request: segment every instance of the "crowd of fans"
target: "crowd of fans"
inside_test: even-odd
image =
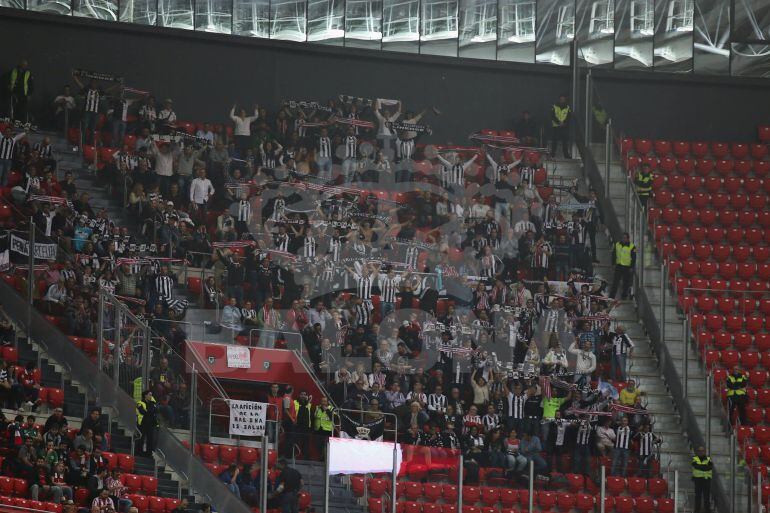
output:
[[[641,391],[629,378],[627,361],[635,344],[612,318],[615,290],[593,271],[603,214],[593,191],[581,192],[577,183],[550,176],[544,167],[545,150],[520,145],[535,142],[531,119],[524,114],[519,134],[473,133],[470,146],[432,146],[427,121],[440,122],[441,112],[435,107],[412,113],[401,101],[343,97],[322,101],[288,101],[274,111],[259,106],[230,109],[230,124],[186,124],[177,117],[170,98],[158,105],[150,94],[128,100],[129,91],[77,74],[84,142],[115,147],[114,157],[96,169],[98,179],[124,200],[133,225],[117,227],[104,210],[95,212],[68,172],[60,183],[37,162],[47,154],[45,139],[35,148],[22,139],[16,145],[14,167],[25,174],[23,189],[39,231],[60,245],[60,262],[41,272],[41,309],[63,317],[69,334],[92,338],[97,331],[96,288],[117,294],[159,334],[170,352],[179,351],[187,335],[175,322],[184,319],[187,302],[176,296],[174,267],[182,262],[215,270],[203,285],[203,306],[221,308],[221,325],[246,338],[256,328],[260,346],[272,347],[296,335],[336,404],[365,409],[367,422],[397,417],[401,438],[416,446],[460,449],[465,456],[468,482],[478,479],[479,467],[500,468],[515,477],[525,474],[530,461],[541,476],[552,470],[588,473],[593,457],[612,457],[611,473],[626,476],[630,454],[637,463],[630,471],[649,476],[657,442]],[[305,392],[273,387],[269,395],[283,429],[285,455],[308,454],[311,436],[330,436],[337,412],[324,397],[315,403]],[[189,397],[181,372],[162,357],[153,362],[150,386],[159,402],[159,413],[172,424],[187,424]],[[229,468],[221,478],[249,498],[248,469]],[[138,365],[141,338],[127,336],[118,366]]]

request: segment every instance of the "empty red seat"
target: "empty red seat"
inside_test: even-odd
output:
[[[738,277],[744,279],[748,279],[754,276],[756,271],[756,265],[752,263],[747,263],[745,262],[738,265]],[[733,254],[735,258],[735,251],[734,249]]]
[[[135,465],[135,457],[129,454],[125,454],[121,453],[122,454],[118,454],[118,464],[119,468],[126,472],[130,473],[134,471]]]
[[[633,496],[638,496],[644,494],[646,490],[647,484],[646,479],[637,477],[628,477],[627,480],[627,486],[628,492]]]
[[[500,501],[503,507],[511,507],[518,502],[519,498],[518,490],[507,488],[499,488]]]
[[[207,463],[218,463],[219,459],[219,446],[212,444],[199,444],[199,456]]]
[[[469,486],[465,485],[463,488],[463,503],[466,504],[472,505],[480,501],[481,497],[481,491],[479,487],[473,486]]]
[[[579,511],[585,512],[592,511],[595,505],[595,496],[585,493],[579,493],[575,495],[575,508]]]
[[[727,368],[731,368],[739,363],[740,355],[737,351],[731,350],[721,351],[720,359],[723,366]]]
[[[372,478],[368,483],[369,494],[373,497],[378,498],[382,497],[386,493],[390,493],[390,480],[385,479],[381,478]]]
[[[748,203],[748,197],[744,194],[737,192],[731,192],[730,206],[738,210],[744,209]]]
[[[768,153],[768,149],[767,145],[759,143],[751,143],[750,146],[750,154],[753,159],[760,160],[764,158]]]
[[[617,495],[622,494],[625,490],[625,479],[621,477],[613,476],[607,476],[606,481],[606,489],[609,494],[613,495]]]
[[[740,361],[742,368],[749,370],[754,369],[759,363],[760,358],[758,352],[752,351],[743,351],[740,355]]]
[[[762,331],[764,324],[764,316],[756,315],[751,315],[746,318],[745,326],[748,332],[753,334]]]
[[[727,176],[731,174],[733,170],[734,164],[733,160],[719,159],[714,164],[714,168],[716,169],[717,173],[723,176]]]
[[[673,194],[669,191],[665,190],[661,190],[655,192],[654,196],[655,202],[658,206],[663,207],[668,206],[673,200]]]
[[[634,500],[630,497],[620,496],[614,498],[614,509],[616,513],[632,513],[634,505]]]
[[[652,141],[648,139],[636,139],[634,142],[634,150],[638,153],[642,155],[646,155],[652,151],[653,145]]]
[[[730,153],[730,147],[727,143],[721,142],[712,142],[710,148],[711,153],[714,157],[718,158],[722,158],[726,156]]]
[[[770,161],[764,160],[754,160],[754,175],[758,177],[764,177],[770,173]]]
[[[749,424],[753,425],[761,423],[764,419],[764,409],[748,406],[750,407],[746,407],[745,413],[746,415],[746,419]]]
[[[238,459],[238,451],[237,447],[228,445],[219,445],[219,463],[225,465],[229,465],[235,463]]]
[[[677,166],[677,162],[676,158],[669,156],[664,156],[659,159],[659,169],[666,174],[670,174],[669,175],[675,171]]]
[[[748,194],[754,194],[760,191],[762,188],[763,183],[761,179],[754,177],[745,177],[743,180],[743,190]]]
[[[747,227],[752,225],[756,218],[756,213],[751,210],[743,210],[738,213],[738,224],[743,227]],[[761,207],[755,207],[758,208],[763,208]]]
[[[156,495],[158,490],[158,479],[152,476],[148,476],[144,475],[146,476],[142,476],[142,491],[149,495]]]
[[[536,494],[536,502],[540,508],[542,512],[547,512],[551,510],[556,504],[557,500],[557,496],[554,492],[546,491],[537,491]]]
[[[734,159],[742,159],[748,156],[750,151],[749,144],[743,143],[732,143],[730,146],[730,152]]]
[[[442,490],[442,494],[444,501],[451,503],[457,501],[458,490],[456,485],[444,484]]]
[[[694,193],[700,190],[704,186],[704,181],[702,177],[693,175],[695,176],[687,176],[685,180],[685,188],[690,192]]]
[[[165,499],[161,497],[153,496],[148,496],[148,508],[151,513],[165,513]]]
[[[747,350],[752,347],[753,339],[750,333],[741,332],[739,333],[735,333],[733,339],[733,347],[738,350],[743,351]]]
[[[691,201],[691,193],[684,191],[679,191],[674,194],[674,204],[681,208],[689,205]]]
[[[668,155],[672,152],[672,143],[667,140],[654,140],[654,148],[655,152],[659,157],[663,156]]]
[[[706,176],[703,183],[704,187],[707,192],[712,194],[716,193],[720,191],[722,186],[722,179],[718,176]]]

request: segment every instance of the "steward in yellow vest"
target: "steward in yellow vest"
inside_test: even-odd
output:
[[[713,463],[710,457],[706,455],[705,447],[698,447],[696,454],[693,458],[691,463],[693,480],[695,488],[695,496],[694,513],[710,513],[710,488],[713,475]]]
[[[621,290],[621,298],[625,300],[630,294],[632,274],[636,261],[636,249],[634,244],[630,242],[630,237],[628,233],[624,233],[620,241],[614,244],[612,254],[612,262],[614,266],[614,273],[612,285],[610,291],[610,298],[615,299],[619,287]]]

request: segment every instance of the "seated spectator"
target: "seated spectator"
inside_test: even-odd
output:
[[[102,488],[96,495],[92,500],[91,507],[92,513],[110,513],[111,511],[115,511],[115,506],[110,496],[110,491],[106,488]]]
[[[108,450],[105,434],[104,418],[102,418],[101,409],[97,407],[94,407],[89,410],[89,415],[82,421],[80,433],[81,434],[86,430],[90,430],[93,436],[94,443],[102,448],[102,450]],[[76,448],[78,445],[76,442],[75,444]]]
[[[120,469],[113,469],[110,475],[106,478],[105,483],[106,488],[109,490],[109,494],[114,503],[118,504],[118,511],[122,513],[127,513],[133,504],[132,500],[127,497],[128,488],[122,483],[121,478],[122,473]]]
[[[236,497],[241,498],[240,491],[237,482],[240,472],[240,468],[234,464],[230,464],[226,470],[219,474],[219,478]]]

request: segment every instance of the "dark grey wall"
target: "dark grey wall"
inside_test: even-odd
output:
[[[175,100],[175,109],[180,119],[224,121],[233,102],[258,103],[274,107],[283,99],[325,99],[339,94],[402,99],[411,110],[436,105],[445,113],[438,121],[432,115],[427,121],[435,125],[434,141],[465,142],[470,131],[483,128],[509,128],[522,109],[529,108],[537,118],[543,119],[558,95],[570,89],[570,70],[496,63],[464,63],[460,60],[347,49],[314,48],[304,44],[281,43],[117,24],[95,23],[85,20],[21,13],[0,9],[0,69],[9,70],[21,56],[28,58],[38,85],[34,108],[39,112],[60,86],[70,81],[70,68],[77,67],[125,75],[127,85],[151,91],[159,98],[170,97]]]
[[[618,126],[631,136],[640,137],[697,140],[752,141],[757,138],[757,124],[770,124],[770,81],[759,79],[729,79],[702,77],[690,77],[649,72],[634,73],[598,72],[593,74],[598,95],[606,109]]]

